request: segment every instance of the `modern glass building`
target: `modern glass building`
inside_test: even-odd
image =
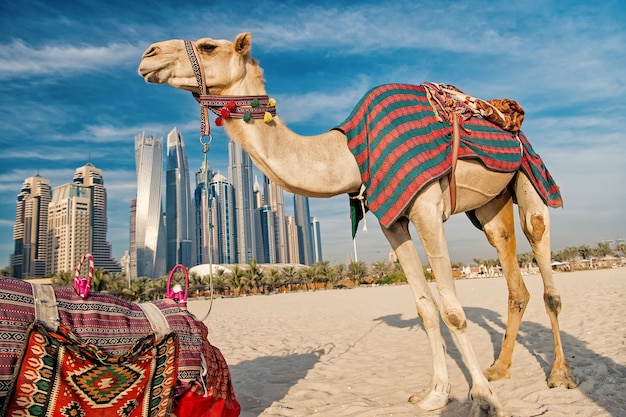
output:
[[[137,197],[130,214],[135,216],[131,221],[131,249],[130,254],[131,276],[156,278],[166,274],[166,234],[162,206],[163,145],[162,137],[158,139],[151,135],[143,132],[135,137],[135,155],[137,179]]]
[[[175,265],[180,264],[190,267],[196,265],[195,247],[194,243],[195,237],[195,223],[194,208],[192,201],[191,188],[187,158],[182,134],[174,127],[167,137],[166,186],[166,219],[167,241],[167,269],[171,270]]]
[[[222,175],[218,173],[213,178],[210,184],[210,192],[212,204],[213,222],[212,234],[216,255],[213,260],[214,263],[225,264],[229,264],[238,263],[237,258],[237,234],[236,221],[235,198],[235,190],[232,184]]]
[[[48,209],[48,251],[46,261],[46,274],[54,274],[60,272],[73,272],[84,254],[91,252],[91,240],[92,204],[91,189],[75,183],[69,183],[54,188],[53,197]]]
[[[311,217],[311,225],[313,244],[313,263],[315,263],[323,261],[322,249],[321,240],[321,234],[320,223],[317,217]]]
[[[117,261],[112,258],[112,246],[107,240],[108,229],[107,206],[107,194],[101,169],[96,168],[90,161],[87,164],[76,169],[73,180],[74,183],[90,190],[91,206],[91,245],[90,252],[94,259],[94,267],[104,269],[110,272],[121,272],[121,267]]]
[[[241,264],[250,263],[253,259],[256,252],[255,245],[254,210],[253,179],[253,166],[250,157],[244,149],[237,142],[229,141],[229,178],[235,191],[235,218],[237,241],[237,249],[236,262]]]
[[[313,234],[311,229],[310,214],[308,198],[300,195],[294,194],[294,214],[295,222],[298,228],[299,251],[300,259],[300,263],[307,265],[311,265],[314,263],[313,240]]]
[[[17,197],[16,210],[16,218],[13,235],[14,243],[14,251],[10,262],[14,277],[18,278],[37,277],[44,277],[47,253],[48,213],[48,206],[52,198],[50,181],[37,174],[32,177],[26,178]]]
[[[276,253],[275,258],[277,263],[287,263],[288,257],[286,223],[284,201],[284,190],[264,175],[264,200],[266,204],[270,206],[273,214],[275,227],[275,249]]]

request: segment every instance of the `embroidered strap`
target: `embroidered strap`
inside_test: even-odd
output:
[[[215,114],[223,118],[242,118],[246,119],[246,113],[248,113],[248,117],[255,118],[264,118],[266,112],[274,116],[276,115],[275,101],[267,96],[233,96],[193,95],[202,107],[206,107]]]
[[[31,283],[32,288],[36,319],[44,323],[51,330],[56,331],[59,325],[59,317],[56,298],[53,287],[50,285],[46,285]]]

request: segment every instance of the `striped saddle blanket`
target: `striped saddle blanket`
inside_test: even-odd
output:
[[[453,127],[449,121],[441,119],[436,112],[424,85],[386,84],[372,89],[365,94],[345,121],[335,129],[342,131],[348,137],[348,145],[358,163],[363,183],[366,187],[368,207],[385,227],[389,227],[400,217],[414,197],[425,185],[449,173],[452,166]],[[488,169],[501,172],[514,172],[521,169],[531,180],[544,201],[551,207],[559,207],[563,205],[559,189],[539,156],[534,151],[525,135],[520,131],[507,131],[480,116],[464,117],[461,125],[458,158],[463,159],[471,158],[480,160]]]
[[[0,409],[11,389],[14,371],[27,340],[28,330],[35,321],[46,323],[56,322],[65,326],[86,343],[94,345],[106,353],[112,355],[122,355],[151,334],[175,333],[178,341],[176,393],[181,394],[191,390],[201,391],[217,400],[229,401],[237,405],[228,367],[220,351],[208,342],[208,328],[186,309],[186,303],[178,303],[170,298],[146,303],[132,303],[107,294],[94,292],[84,299],[71,287],[57,287],[35,284],[20,280],[0,277]]]

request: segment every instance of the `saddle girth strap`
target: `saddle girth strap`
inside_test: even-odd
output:
[[[58,328],[60,320],[58,311],[56,298],[53,286],[31,283],[33,294],[33,301],[35,309],[35,316],[36,320],[40,321],[50,330],[56,331]]]
[[[460,117],[454,113],[451,113],[453,121],[453,136],[451,154],[451,170],[449,176],[449,187],[450,197],[451,211],[451,215],[455,213],[456,208],[457,198],[457,190],[455,174],[456,167],[458,159],[458,154],[460,142],[460,134],[458,117]]]

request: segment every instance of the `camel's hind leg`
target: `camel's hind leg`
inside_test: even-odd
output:
[[[496,249],[506,280],[508,288],[508,315],[505,334],[500,352],[496,360],[484,373],[488,380],[496,380],[508,378],[515,344],[522,318],[530,297],[521,275],[517,259],[513,206],[512,198],[510,192],[505,192],[486,205],[476,210],[476,215],[481,224],[489,242]]]
[[[516,177],[514,190],[519,207],[521,226],[529,242],[542,277],[544,285],[544,299],[546,310],[551,322],[554,344],[555,358],[548,381],[548,387],[554,387],[563,386],[567,388],[575,388],[579,382],[565,359],[562,345],[558,318],[561,308],[561,301],[560,296],[555,287],[552,275],[551,262],[550,233],[550,220],[548,208],[536,191],[528,178],[519,172]]]

